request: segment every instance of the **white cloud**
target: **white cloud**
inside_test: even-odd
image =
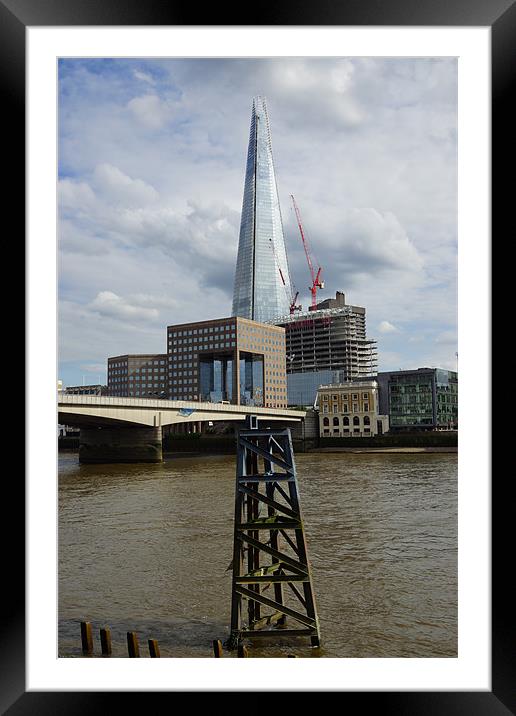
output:
[[[159,316],[159,311],[155,308],[149,308],[136,305],[110,291],[100,291],[88,307],[102,316],[123,320],[150,321],[155,321]]]
[[[135,78],[142,81],[155,86],[156,82],[155,81],[150,74],[145,73],[135,69],[134,74]]]
[[[380,333],[386,334],[391,333],[395,333],[399,332],[399,328],[398,328],[390,322],[385,320],[378,325],[378,329]]]
[[[93,175],[93,183],[96,189],[97,194],[105,203],[120,204],[131,207],[141,207],[158,200],[159,196],[158,192],[150,185],[140,179],[134,179],[126,175],[117,167],[107,163],[103,163],[96,166]]]
[[[159,96],[155,94],[150,94],[142,96],[136,97],[128,102],[127,107],[135,118],[143,125],[147,128],[153,130],[161,129],[165,124],[169,118],[169,111],[165,103],[161,100]]]

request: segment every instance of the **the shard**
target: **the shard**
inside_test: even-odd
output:
[[[272,320],[289,314],[291,287],[273,159],[270,130],[265,98],[255,97],[253,101],[242,210],[237,261],[235,276],[232,315],[239,316],[261,322]]]

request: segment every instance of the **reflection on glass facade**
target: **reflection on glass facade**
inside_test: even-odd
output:
[[[392,429],[415,428],[424,428],[433,429],[437,428],[456,429],[458,425],[458,385],[456,372],[439,369],[420,369],[413,371],[403,371],[389,374],[389,402],[390,424]]]
[[[265,101],[262,97],[255,97],[253,103],[239,241],[234,287],[232,315],[263,322],[289,314],[290,276],[287,260],[279,201],[273,162],[269,123]]]
[[[233,381],[232,377],[233,365],[233,359],[231,355],[221,355],[219,356],[211,356],[201,357],[199,361],[200,375],[200,393],[202,401],[211,402],[231,401],[233,396]]]
[[[264,364],[262,355],[240,352],[240,405],[263,406],[264,402]]]

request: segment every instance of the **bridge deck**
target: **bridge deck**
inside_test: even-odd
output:
[[[305,418],[307,412],[285,408],[269,408],[219,403],[188,401],[176,401],[154,398],[135,398],[111,396],[73,395],[61,395],[58,399],[59,421],[65,424],[78,424],[83,421],[91,424],[98,420],[99,424],[106,421],[110,422],[159,426],[181,422],[204,421],[232,421],[239,420],[250,414],[256,415],[260,419],[293,421],[298,422]]]

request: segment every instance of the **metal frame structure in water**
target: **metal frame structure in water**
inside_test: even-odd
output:
[[[248,416],[246,430],[239,430],[237,452],[231,620],[231,634],[226,646],[234,650],[244,638],[310,637],[312,646],[320,646],[320,632],[301,512],[290,429],[258,429],[257,416]],[[243,604],[247,600],[247,620],[244,615]],[[272,586],[274,591],[269,595],[265,592]],[[269,538],[263,539],[264,532]]]

